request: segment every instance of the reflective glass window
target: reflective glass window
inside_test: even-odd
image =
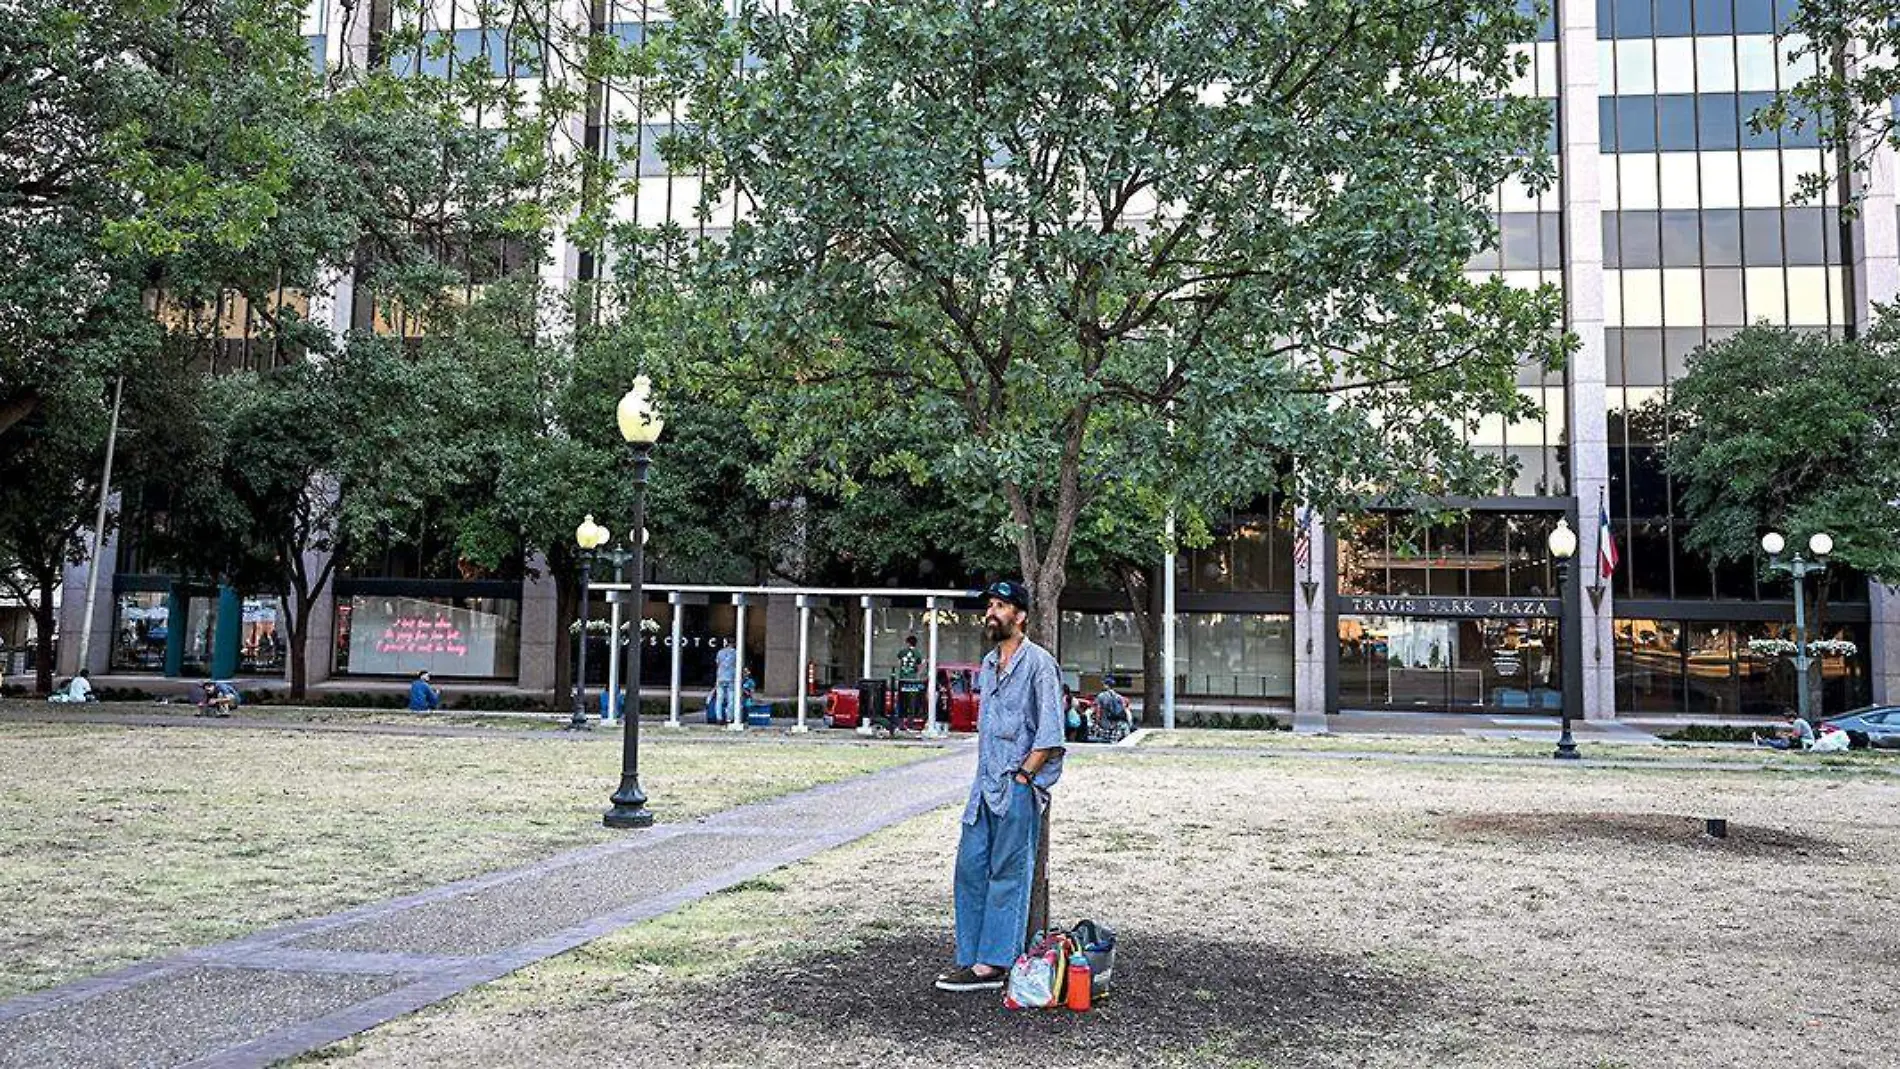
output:
[[[1617,143],[1616,152],[1650,152],[1656,150],[1655,113],[1655,98],[1648,96],[1634,97],[1617,97],[1616,102],[1617,118],[1616,129]]]
[[[1696,31],[1692,28],[1692,0],[1653,0],[1653,31],[1656,37],[1687,36]]]
[[[1829,241],[1823,209],[1816,207],[1791,207],[1785,209],[1784,246],[1785,262],[1791,265],[1822,265],[1829,262],[1828,252],[1835,242]]]
[[[1615,0],[1615,35],[1620,38],[1636,38],[1652,36],[1653,31],[1651,0]]]
[[[1742,271],[1738,268],[1711,268],[1704,273],[1704,320],[1709,324],[1741,325],[1746,323]]]
[[[1504,213],[1499,217],[1500,247],[1503,269],[1540,268],[1539,235],[1538,216],[1534,213]]]
[[[1705,210],[1701,217],[1702,259],[1705,265],[1715,267],[1736,267],[1742,265],[1741,214],[1737,209]]]
[[[1734,32],[1738,34],[1773,34],[1775,27],[1774,0],[1734,0]]]
[[[1696,98],[1689,94],[1673,94],[1655,98],[1657,117],[1657,148],[1662,151],[1687,151],[1696,149]]]
[[[1699,147],[1704,150],[1715,149],[1733,149],[1739,145],[1739,126],[1737,98],[1733,95],[1716,93],[1706,93],[1697,98],[1699,107],[1698,124]]]
[[[1629,211],[1620,213],[1620,266],[1627,268],[1652,268],[1662,266],[1658,213],[1649,211]]]
[[[1734,29],[1734,15],[1731,5],[1731,0],[1693,0],[1693,14],[1695,31],[1698,35],[1707,36],[1732,33]]]
[[[1665,381],[1675,381],[1685,373],[1687,363],[1697,349],[1704,344],[1704,332],[1697,328],[1672,328],[1662,332],[1663,340],[1663,370]]]
[[[1736,94],[1737,104],[1743,125],[1740,135],[1740,147],[1747,149],[1776,148],[1781,142],[1777,139],[1777,128],[1769,127],[1756,131],[1751,128],[1748,119],[1772,102],[1774,93],[1764,91],[1753,91]],[[1789,139],[1788,144],[1795,145],[1795,139]]]
[[[1696,91],[1704,93],[1723,93],[1736,91],[1735,50],[1734,38],[1725,36],[1701,36],[1694,39]]]
[[[1600,151],[1607,153],[1619,152],[1617,133],[1617,99],[1609,94],[1598,97],[1599,113],[1599,129]]]
[[[1747,209],[1742,212],[1742,238],[1745,263],[1750,266],[1771,266],[1782,264],[1782,212],[1775,209]]]
[[[1677,210],[1659,212],[1661,240],[1661,263],[1667,267],[1696,267],[1700,261],[1701,238],[1698,212],[1692,211]]]
[[[1655,328],[1623,330],[1624,364],[1626,380],[1630,384],[1642,386],[1659,386],[1663,384],[1662,339],[1663,331]]]
[[[1630,525],[1627,546],[1627,560],[1631,577],[1631,595],[1637,598],[1666,598],[1670,596],[1669,582],[1670,552],[1666,523],[1661,521],[1647,522],[1638,521]]]

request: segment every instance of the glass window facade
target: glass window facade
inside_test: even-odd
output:
[[[1338,622],[1339,662],[1339,708],[1361,710],[1470,711],[1482,710],[1562,710],[1562,665],[1558,622],[1544,619],[1448,618],[1343,614]]]
[[[113,646],[109,662],[112,671],[144,674],[161,673],[164,668],[170,616],[168,595],[162,592],[122,592],[116,597]]]
[[[348,596],[337,604],[336,645],[336,674],[360,676],[405,676],[424,669],[441,678],[512,679],[518,674],[520,600],[482,597],[425,597],[377,594]]]
[[[1716,716],[1780,715],[1798,707],[1792,660],[1764,643],[1770,640],[1794,641],[1794,628],[1788,621],[1688,621],[1621,618],[1615,622],[1615,682],[1618,710],[1626,713],[1689,714]],[[1867,674],[1868,628],[1861,624],[1836,624],[1813,629],[1812,636],[1854,642],[1855,655],[1815,656],[1811,671],[1818,675],[1821,708],[1834,713],[1870,702],[1871,688]]]

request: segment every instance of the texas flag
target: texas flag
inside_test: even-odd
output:
[[[1599,508],[1599,578],[1608,579],[1612,577],[1619,562],[1619,554],[1607,510],[1603,500],[1600,495]]]

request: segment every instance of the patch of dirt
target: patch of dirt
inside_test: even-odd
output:
[[[1726,837],[1720,838],[1707,834],[1705,818],[1678,815],[1605,812],[1574,813],[1490,813],[1454,817],[1442,823],[1452,835],[1507,838],[1523,842],[1555,844],[1583,840],[1647,847],[1676,847],[1741,856],[1803,858],[1819,861],[1841,860],[1847,852],[1840,844],[1816,835],[1728,821]]]
[[[1000,992],[948,993],[935,990],[931,981],[947,965],[950,934],[942,931],[889,933],[859,944],[853,950],[815,955],[792,964],[750,969],[720,990],[745,992],[735,1012],[731,997],[712,997],[725,1021],[771,1028],[801,1025],[821,1036],[843,1023],[919,1038],[966,1053],[979,1049],[992,1064],[1150,1064],[1191,1054],[1213,1040],[1229,1058],[1306,1057],[1318,1045],[1350,1062],[1348,1034],[1390,1034],[1447,1006],[1447,996],[1426,978],[1400,975],[1359,958],[1197,933],[1119,932],[1113,987],[1090,1012],[1005,1010]]]

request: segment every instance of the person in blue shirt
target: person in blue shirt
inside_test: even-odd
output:
[[[410,712],[435,711],[440,708],[440,691],[431,684],[429,671],[423,670],[418,672],[410,688],[408,708]]]
[[[1011,965],[1027,944],[1039,844],[1049,792],[1061,775],[1064,743],[1063,678],[1054,656],[1024,635],[1031,599],[1022,583],[996,582],[986,592],[985,632],[996,647],[984,658],[979,673],[978,766],[964,809],[954,877],[956,967],[936,978],[935,987],[949,992],[993,990],[1002,988]]]

